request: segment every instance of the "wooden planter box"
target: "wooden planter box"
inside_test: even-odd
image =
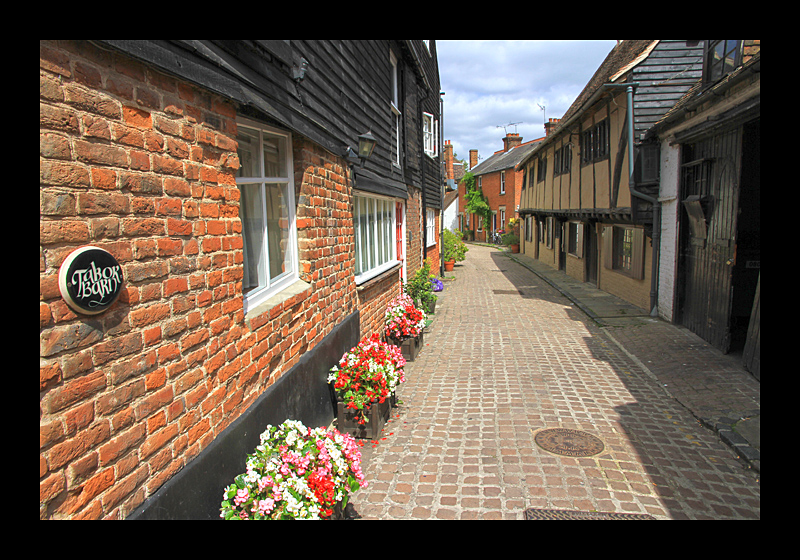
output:
[[[342,400],[337,400],[337,429],[342,433],[346,433],[356,438],[378,439],[382,430],[389,418],[391,406],[390,398],[386,398],[384,403],[374,402],[371,404],[367,412],[368,423],[364,424],[359,424],[357,419],[356,410],[346,408],[345,404]]]
[[[404,359],[408,362],[413,362],[421,350],[424,343],[424,333],[421,333],[418,337],[399,340],[389,337],[386,340],[391,344],[400,347]]]

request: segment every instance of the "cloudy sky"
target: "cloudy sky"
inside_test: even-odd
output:
[[[576,98],[615,44],[616,40],[550,41],[468,41],[441,40],[436,42],[442,92],[444,90],[444,139],[451,141],[458,159],[469,160],[469,149],[479,149],[479,163],[503,148],[502,139],[507,131],[520,133],[524,142],[544,136],[544,118],[560,118]],[[520,123],[505,128],[510,123]],[[539,105],[546,107],[543,112]]]

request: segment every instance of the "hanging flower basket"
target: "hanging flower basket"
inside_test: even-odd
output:
[[[227,520],[303,519],[330,519],[343,512],[348,502],[350,493],[367,486],[361,467],[361,453],[353,437],[335,430],[329,431],[325,428],[308,429],[300,421],[288,420],[278,427],[270,426],[260,435],[260,443],[253,454],[247,456],[245,473],[238,475],[224,491],[220,517]]]

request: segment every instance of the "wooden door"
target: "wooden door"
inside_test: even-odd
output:
[[[741,127],[683,147],[681,173],[681,193],[679,267],[678,322],[724,352],[730,349],[731,335],[732,276],[735,258],[741,148]]]

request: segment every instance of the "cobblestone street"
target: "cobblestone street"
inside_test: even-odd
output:
[[[572,302],[537,275],[494,248],[471,245],[466,260],[454,269],[455,280],[447,282],[419,357],[405,367],[407,382],[398,389],[401,402],[377,443],[364,440],[364,468],[370,486],[354,494],[351,509],[361,519],[523,519],[526,508],[649,514],[658,519],[760,519],[760,485],[756,476],[714,432],[703,425],[649,372],[602,329]],[[605,446],[601,453],[588,457],[566,457],[546,452],[533,441],[538,430],[556,427],[578,429],[599,437]],[[615,340],[632,340],[640,330],[623,326],[613,329]]]

